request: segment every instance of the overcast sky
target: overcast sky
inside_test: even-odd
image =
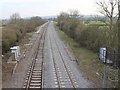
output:
[[[70,10],[76,9],[77,10],[81,13],[79,14],[85,15],[98,14],[97,8],[96,5],[96,0],[0,0],[0,4],[1,10],[0,18],[8,18],[14,13],[19,13],[21,17],[25,17],[38,16],[44,16],[59,15],[59,13],[63,11],[68,12]]]

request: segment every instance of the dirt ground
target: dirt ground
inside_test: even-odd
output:
[[[1,72],[2,76],[2,87],[4,84],[5,86],[9,79],[10,80],[11,79],[13,71],[14,68],[16,63],[8,63],[8,62],[10,58],[7,54],[4,59],[3,57],[2,60],[2,74]],[[34,32],[30,33],[27,33],[25,37],[22,39],[21,39],[20,43],[21,53],[24,52],[24,51],[26,47],[23,45],[29,42],[29,40],[32,36]],[[10,61],[12,61],[11,59]]]

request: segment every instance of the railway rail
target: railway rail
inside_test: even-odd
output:
[[[43,75],[44,69],[43,71],[44,67],[44,60],[43,62],[44,55],[43,50],[44,46],[44,42],[45,38],[46,29],[43,29],[40,34],[37,47],[36,46],[35,52],[33,56],[31,65],[27,73],[27,76],[25,81],[24,86],[23,88],[27,88],[25,89],[28,90],[30,88],[43,88]]]
[[[58,88],[70,88],[66,86],[68,85],[64,85],[68,83],[69,83],[69,86],[72,86],[70,87],[75,89],[78,88],[77,82],[76,81],[74,77],[73,78],[73,74],[70,69],[69,65],[65,63],[65,61],[61,52],[58,44],[56,40],[54,35],[51,37],[49,37],[50,41],[52,56],[54,64],[54,69],[55,67],[54,72],[55,70],[56,80],[57,82],[56,83]],[[64,72],[65,70],[67,79],[65,80],[63,80],[60,74],[61,74],[60,68],[58,64],[56,63],[59,63],[54,60],[55,55],[54,57],[55,53],[52,45],[51,38],[55,39],[53,40],[57,48],[59,54],[61,58],[61,61],[64,67]]]
[[[55,30],[51,31],[54,28],[49,28],[48,30],[47,28],[42,30],[38,39],[37,40],[38,43],[37,43],[34,55],[33,56],[31,65],[27,73],[27,76],[24,84],[24,88],[27,90],[30,88],[37,88],[42,89],[46,87],[50,87],[50,85],[55,88],[61,89],[62,88],[73,88],[75,90],[79,87],[78,83],[79,83],[74,74],[75,74],[72,70],[71,65],[67,62],[72,61],[73,61],[71,57],[69,56],[68,55],[67,51],[64,46],[59,40],[59,38],[58,38]],[[46,73],[45,69],[44,69],[47,62],[46,62],[43,60],[45,55],[44,56],[44,51],[45,35],[47,30],[48,39],[48,43],[50,47],[49,48],[49,54],[51,58],[52,61],[50,61],[52,65],[50,67],[53,72],[49,72],[52,73],[53,73],[53,79],[49,79],[52,80],[53,80],[51,85],[46,82],[48,81],[46,77],[44,76],[47,76]],[[64,51],[61,50],[65,49],[64,50]],[[66,55],[63,54],[66,53]],[[46,58],[49,59],[51,59],[50,58]],[[51,69],[46,69],[49,70]]]
[[[21,61],[18,66],[14,75],[11,80],[8,84],[9,84],[7,87],[9,86],[13,88],[23,88],[26,90],[30,90],[31,88],[36,89],[36,88],[41,89],[54,88],[58,89],[71,88],[75,90],[78,88],[85,88],[91,86],[92,84],[86,80],[83,76],[79,71],[79,67],[78,67],[76,62],[75,61],[74,54],[72,58],[72,54],[69,51],[69,50],[60,39],[58,36],[57,32],[55,31],[54,22],[48,21],[48,23],[44,24],[36,29],[38,29],[38,31],[34,33],[33,37],[30,42],[30,46],[26,49],[24,54],[26,55]]]

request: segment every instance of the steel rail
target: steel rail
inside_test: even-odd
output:
[[[73,86],[73,88],[76,88],[70,74],[64,60],[61,52],[60,53],[59,45],[58,45],[56,40],[55,39],[54,33],[53,35],[54,40],[56,44],[56,46],[59,48],[57,48],[60,55],[63,63],[68,75],[71,82]]]
[[[49,37],[50,43],[52,55],[52,59],[54,64],[55,72],[57,77],[58,87],[58,88],[62,87],[60,85],[60,81],[58,77],[58,73],[56,67],[56,65],[54,57],[54,53],[53,50],[54,52],[52,45],[51,39],[49,35]]]
[[[40,34],[38,41],[37,47],[35,49],[35,53],[33,55],[33,59],[30,69],[30,71],[27,82],[26,83],[26,87],[25,85],[26,90],[28,90],[29,89],[32,77],[33,71],[35,67],[36,61],[38,54],[40,46],[41,44],[42,46],[42,51],[41,49],[42,54],[42,58],[41,71],[41,88],[43,88],[43,73],[42,75],[43,69],[43,63],[44,53],[43,52],[44,44],[43,40],[44,42],[45,38],[46,29],[44,30],[42,30],[42,32]]]

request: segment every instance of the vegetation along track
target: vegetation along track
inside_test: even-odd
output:
[[[44,46],[45,34],[47,29],[43,29],[40,33],[40,35],[37,47],[36,46],[35,52],[32,59],[32,63],[28,71],[24,86],[23,88],[25,88],[27,90],[30,88],[43,88],[43,72],[44,66],[43,57],[44,59],[43,55],[44,57],[43,53],[44,55],[43,50]]]

